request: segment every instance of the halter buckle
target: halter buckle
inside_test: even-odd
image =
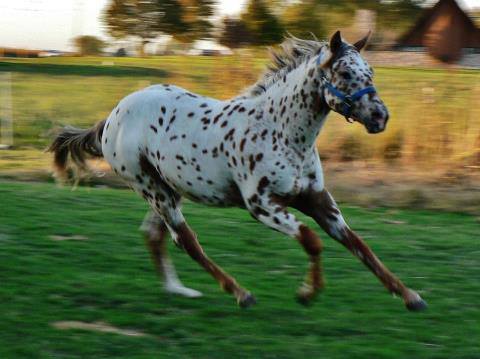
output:
[[[353,100],[351,96],[346,94],[342,102],[342,113],[345,117],[347,121],[347,122],[351,123],[354,121],[350,120],[350,115],[352,111],[353,104]]]
[[[343,99],[344,104],[348,106],[350,109],[353,105],[353,100],[351,96],[349,95],[345,95],[344,100]]]

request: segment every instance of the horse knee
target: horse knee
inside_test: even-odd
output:
[[[345,240],[346,232],[349,228],[342,215],[339,213],[335,216],[325,216],[324,214],[314,217],[315,220],[320,227],[332,238],[336,240],[341,242]]]

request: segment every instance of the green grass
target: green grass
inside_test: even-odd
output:
[[[429,302],[429,310],[423,313],[409,313],[403,307],[402,301],[389,296],[375,277],[338,244],[325,237],[324,260],[327,288],[313,307],[304,308],[294,301],[294,293],[308,267],[306,257],[297,243],[254,222],[246,212],[235,209],[213,209],[186,202],[184,212],[208,254],[257,296],[258,304],[247,310],[240,310],[229,295],[222,293],[215,282],[188,257],[170,244],[170,248],[181,277],[186,284],[205,293],[197,300],[164,295],[154,272],[138,228],[147,207],[133,192],[123,190],[80,188],[75,191],[46,184],[0,183],[0,358],[88,357],[93,358],[242,358],[246,357],[287,358],[309,357],[334,358],[478,358],[480,354],[479,270],[478,261],[480,250],[478,219],[467,215],[406,210],[362,209],[344,205],[344,215],[389,267]],[[64,320],[103,321],[118,327],[135,329],[148,333],[148,337],[134,337],[77,330],[63,331],[52,328],[51,323]],[[52,241],[49,235],[85,235],[84,241]]]
[[[87,127],[107,116],[118,101],[131,92],[155,83],[172,83],[204,95],[225,99],[232,97],[254,82],[264,67],[266,53],[255,51],[228,57],[168,56],[145,58],[113,58],[85,57],[34,59],[1,59],[0,72],[12,72],[13,106],[15,141],[17,147],[33,146],[41,149],[52,139],[52,130],[65,124]],[[375,83],[391,114],[388,130],[372,139],[360,124],[348,125],[341,116],[332,115],[319,138],[319,147],[324,158],[345,159],[401,159],[409,163],[419,163],[423,166],[440,162],[446,162],[456,165],[477,165],[480,139],[480,108],[476,105],[480,96],[480,70],[376,68]]]
[[[119,58],[67,58],[45,59],[20,59],[0,61],[0,72],[12,72],[12,101],[14,124],[15,146],[28,146],[43,147],[50,141],[52,129],[68,124],[86,127],[107,117],[114,106],[124,97],[134,91],[156,83],[172,83],[213,96],[218,95],[221,78],[225,78],[225,70],[231,66],[237,69],[242,59],[231,58],[193,57],[161,57],[149,59]],[[244,81],[240,80],[228,89],[224,89],[221,95],[225,98],[232,96],[246,86],[249,76]],[[250,79],[252,83],[258,70],[250,69],[253,74]],[[216,74],[216,70],[221,70],[221,75]]]

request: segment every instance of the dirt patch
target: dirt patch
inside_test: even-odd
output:
[[[99,332],[108,333],[112,333],[126,336],[130,336],[141,337],[148,336],[148,334],[138,331],[130,329],[121,329],[110,325],[104,322],[98,322],[90,323],[78,321],[59,321],[50,324],[55,328],[62,330],[83,330]]]
[[[387,224],[400,225],[406,224],[406,222],[404,221],[394,220],[386,219],[382,219],[382,223],[383,222]]]
[[[52,240],[56,241],[73,240],[88,240],[88,237],[80,235],[51,235],[48,237]]]
[[[480,215],[480,170],[465,167],[456,169],[448,167],[426,165],[423,169],[399,165],[393,166],[384,165],[374,161],[338,162],[326,162],[324,166],[327,187],[338,202],[344,202],[365,207],[380,207],[441,210],[468,213],[476,215]]]

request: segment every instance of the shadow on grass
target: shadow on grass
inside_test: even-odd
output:
[[[168,72],[161,69],[148,68],[129,66],[116,66],[82,65],[66,64],[68,65],[52,64],[42,64],[38,63],[34,64],[28,63],[19,63],[1,62],[0,60],[0,71],[8,71],[26,73],[31,73],[57,75],[97,76],[117,76],[121,77],[126,76],[147,76],[168,77]]]

